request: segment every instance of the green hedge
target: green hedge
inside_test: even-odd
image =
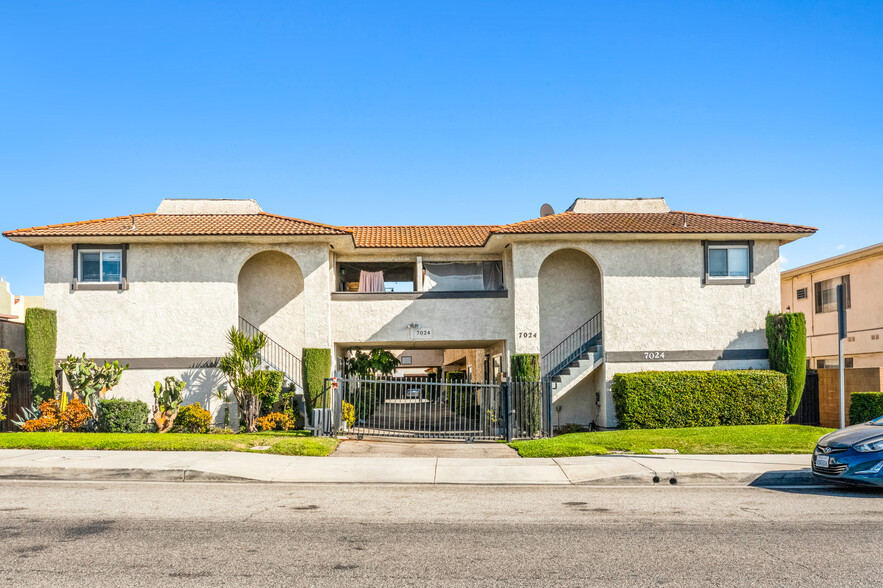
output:
[[[780,314],[768,314],[766,320],[766,334],[769,350],[769,356],[770,368],[786,375],[788,383],[788,394],[786,410],[786,415],[793,415],[799,406],[806,380],[806,321],[803,313],[782,313]]]
[[[730,370],[726,371],[695,371],[643,372],[614,375],[612,391],[619,427],[623,429],[639,429],[701,427],[724,425],[745,425],[780,424],[784,422],[787,394],[787,377],[783,374],[768,370]]]
[[[513,354],[510,361],[511,367],[510,385],[516,398],[517,414],[517,435],[525,435],[531,438],[542,429],[542,385],[537,383],[541,378],[540,354]]]
[[[857,424],[866,422],[879,417],[883,415],[883,392],[853,392],[850,396],[850,405],[849,414],[850,424]]]
[[[311,412],[316,400],[321,396],[324,389],[324,380],[331,377],[331,350],[320,348],[304,348],[302,357],[303,363],[303,381],[307,411]]]
[[[147,429],[148,405],[142,401],[131,401],[120,399],[99,399],[98,404],[98,428],[100,432],[115,433],[141,433]]]
[[[57,320],[56,311],[42,308],[28,308],[25,313],[25,334],[28,365],[35,403],[54,398],[56,389],[55,382],[55,373],[56,369],[55,360],[57,337]]]
[[[520,381],[539,381],[541,375],[539,354],[513,354],[511,357],[511,380]]]

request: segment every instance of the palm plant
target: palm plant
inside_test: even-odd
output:
[[[219,368],[223,372],[238,405],[240,417],[244,423],[247,432],[256,432],[256,421],[260,414],[261,400],[267,393],[272,383],[272,377],[269,372],[261,369],[262,363],[260,352],[267,340],[265,333],[257,332],[252,337],[234,327],[226,334],[230,347],[230,352],[220,359]]]

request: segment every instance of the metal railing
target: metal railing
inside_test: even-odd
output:
[[[541,367],[543,378],[550,378],[562,370],[593,346],[600,342],[602,322],[600,311],[570,334],[561,343],[541,357]]]
[[[300,359],[264,333],[266,344],[260,352],[261,361],[272,369],[283,373],[284,378],[303,391],[302,376],[302,363]],[[263,333],[260,329],[240,316],[239,321],[239,330],[251,337],[258,333]]]

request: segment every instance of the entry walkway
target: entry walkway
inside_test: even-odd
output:
[[[469,443],[454,440],[448,441],[435,439],[425,440],[406,438],[387,438],[383,439],[343,439],[331,457],[382,457],[387,458],[416,457],[445,458],[519,458],[517,452],[506,444],[486,441]]]
[[[572,484],[617,485],[743,485],[747,484],[778,485],[815,483],[809,468],[810,455],[760,455],[596,456],[561,458],[366,457],[321,458],[223,452],[16,450],[0,450],[0,478],[19,479],[106,481],[121,480],[334,483],[567,485]]]

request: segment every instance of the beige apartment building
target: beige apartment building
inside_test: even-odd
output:
[[[558,215],[544,206],[541,216],[512,224],[440,226],[334,226],[267,213],[251,200],[163,200],[156,212],[7,231],[5,237],[44,252],[46,305],[58,312],[58,358],[82,353],[131,365],[113,394],[151,402],[153,382],[172,374],[188,382],[186,402],[198,401],[215,413],[221,408],[214,391],[224,383],[216,362],[228,349],[226,334],[232,326],[264,332],[271,341],[266,364],[282,372],[295,389],[302,389],[300,362],[303,347],[329,349],[334,359],[345,357],[351,348],[391,350],[403,360],[399,376],[418,376],[437,366],[491,389],[505,377],[514,354],[538,356],[557,422],[608,428],[617,425],[611,387],[615,373],[652,370],[768,368],[768,353],[764,327],[766,313],[780,311],[779,246],[816,232],[810,227],[671,210],[663,199],[579,199]]]
[[[883,243],[868,247],[783,272],[781,276],[782,308],[787,311],[805,313],[807,325],[807,355],[809,367],[820,369],[838,367],[838,338],[836,286],[843,283],[847,310],[847,338],[844,342],[844,363],[846,368],[883,367],[883,265]]]

